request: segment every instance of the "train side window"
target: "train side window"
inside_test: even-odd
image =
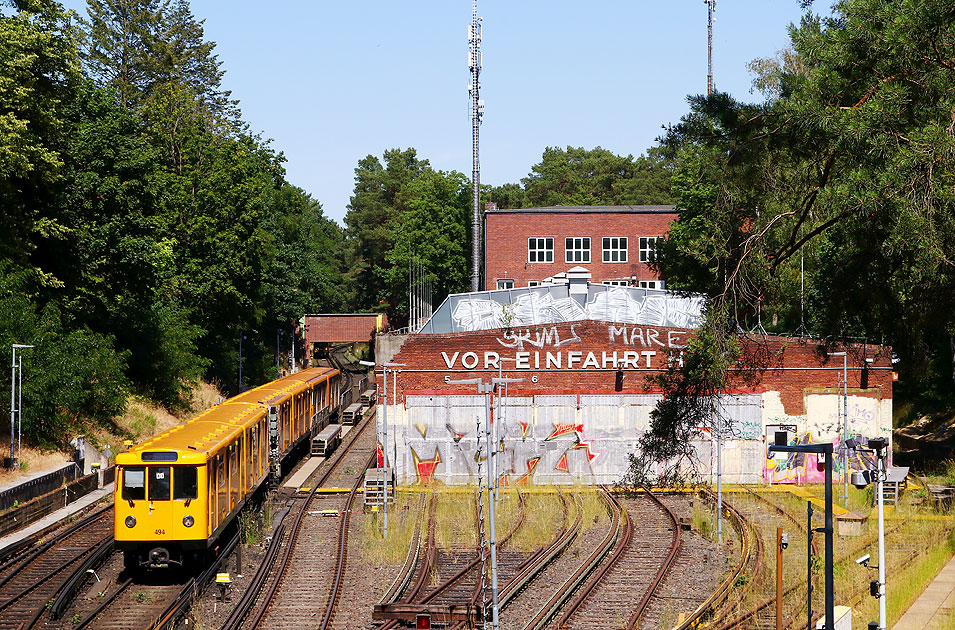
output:
[[[177,467],[174,471],[174,491],[173,498],[177,500],[192,500],[198,498],[198,484],[197,469],[194,467]]]
[[[171,469],[167,466],[163,467],[149,466],[149,483],[148,492],[150,501],[166,501],[170,500],[171,481]]]
[[[145,467],[128,467],[123,469],[123,479],[122,498],[128,501],[145,500]]]

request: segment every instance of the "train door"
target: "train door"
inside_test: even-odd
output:
[[[199,467],[193,466],[177,466],[172,469],[173,479],[172,524],[177,539],[201,539],[206,537],[203,527],[196,525],[204,519],[203,508],[198,500],[200,483],[199,478]]]
[[[127,527],[131,532],[132,536],[119,535],[124,539],[144,540],[149,538],[146,528],[150,525],[148,503],[146,499],[146,466],[126,466],[121,469],[122,481],[121,499],[127,503],[122,508],[122,512],[132,517],[135,520],[126,519]],[[129,529],[129,523],[133,523],[133,527]]]
[[[215,523],[216,527],[223,522],[229,511],[228,502],[228,474],[227,465],[228,459],[227,454],[227,450],[223,450],[217,455],[216,496],[217,515]]]
[[[235,508],[238,503],[240,475],[239,453],[241,449],[241,438],[229,447],[229,473],[230,477],[229,486],[230,488],[229,513]]]
[[[152,531],[146,533],[156,536],[164,536],[171,535],[173,527],[171,497],[172,472],[170,466],[148,466],[147,471],[147,482],[148,506]]]

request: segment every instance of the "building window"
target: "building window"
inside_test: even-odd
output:
[[[640,281],[638,285],[642,288],[655,289],[664,289],[664,281],[660,280],[658,281]]]
[[[565,239],[565,262],[570,263],[589,263],[591,260],[591,246],[589,237],[569,237]]]
[[[655,250],[658,245],[658,241],[662,241],[662,237],[639,237],[639,262],[651,262],[655,257]]]
[[[603,249],[602,261],[605,263],[627,262],[627,243],[628,239],[625,237],[605,237],[602,239]]]
[[[528,239],[528,262],[533,263],[552,263],[554,260],[554,239],[551,237],[541,238],[543,237],[533,237]]]
[[[527,287],[536,287],[540,285],[540,283],[539,281],[535,281],[531,280],[533,281],[528,281]]]
[[[510,289],[514,288],[514,279],[497,279],[497,289]]]
[[[604,285],[617,286],[628,286],[629,284],[627,280],[605,280],[601,283]]]

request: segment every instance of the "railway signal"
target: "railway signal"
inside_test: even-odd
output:
[[[432,626],[431,623],[431,618],[430,614],[416,614],[415,627],[418,630],[430,630]]]

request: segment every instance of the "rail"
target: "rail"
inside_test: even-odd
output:
[[[524,630],[534,630],[544,628],[574,591],[610,552],[610,548],[620,535],[620,524],[622,514],[615,499],[607,492],[606,488],[602,488],[612,522],[607,535],[598,547],[578,569],[564,582],[533,619],[525,625]]]
[[[336,458],[313,486],[297,515],[289,536],[284,553],[276,571],[276,575],[264,597],[263,603],[259,608],[251,623],[252,628],[258,627],[264,618],[281,582],[288,564],[301,523],[311,501],[319,489],[338,466],[362,432],[369,426],[370,422],[366,420],[357,431],[354,438],[347,447],[338,450]],[[238,626],[250,611],[254,598],[247,599],[243,597],[230,616],[230,620],[235,617],[233,628]],[[269,572],[264,562],[259,568],[253,580],[259,582],[261,587],[261,583]],[[359,484],[363,476],[358,475]],[[374,452],[369,460],[374,459]]]

